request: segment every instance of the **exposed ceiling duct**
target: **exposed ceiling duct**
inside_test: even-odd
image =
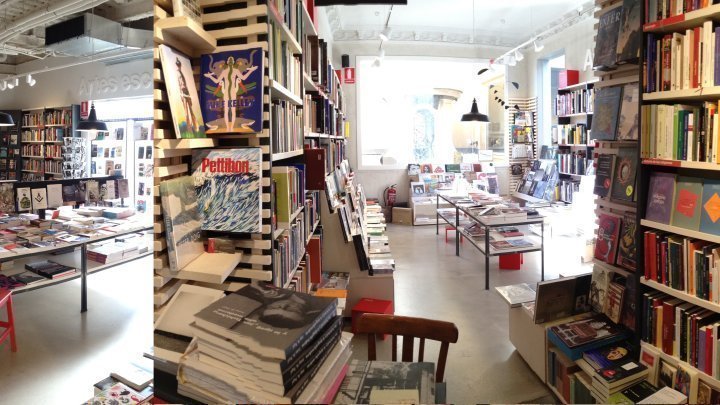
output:
[[[123,27],[120,23],[92,14],[84,14],[74,18],[46,27],[45,46],[47,50],[60,54],[81,57],[117,50],[122,48],[139,49],[150,47],[152,43],[152,31]]]

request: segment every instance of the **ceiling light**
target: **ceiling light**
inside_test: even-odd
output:
[[[374,61],[372,65],[370,66],[375,67],[380,67],[381,65],[381,58],[377,57]]]
[[[533,41],[534,47],[535,52],[541,52],[544,48],[544,44],[540,43],[536,40]]]
[[[2,80],[4,81],[0,82],[0,91],[5,91],[7,88],[8,84],[6,80]]]
[[[26,81],[28,85],[32,87],[33,86],[36,84],[36,80],[33,78],[31,74],[28,74],[26,78]]]
[[[517,62],[514,56],[513,55],[509,55],[506,57],[507,61],[507,65],[510,66],[516,66],[517,64]]]
[[[379,35],[380,38],[383,42],[391,40],[390,39],[390,35],[392,31],[392,29],[388,26],[387,25]]]
[[[473,99],[471,110],[469,113],[462,115],[461,120],[463,122],[469,122],[473,121],[482,122],[489,122],[488,116],[479,112],[477,104],[475,99]]]
[[[514,54],[515,56],[515,60],[518,61],[522,61],[524,59],[524,55],[521,53],[519,49],[516,49]]]
[[[14,126],[15,124],[13,119],[11,115],[3,112],[0,112],[0,126]]]
[[[9,89],[12,89],[18,86],[19,84],[19,79],[17,78],[13,78],[15,79],[11,79],[7,86],[8,86]]]
[[[92,103],[90,112],[89,116],[87,120],[81,120],[78,125],[77,131],[88,132],[95,132],[93,133],[102,132],[109,132],[107,126],[104,122],[98,120],[96,115],[96,111],[93,103]]]

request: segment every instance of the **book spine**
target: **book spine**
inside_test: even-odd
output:
[[[285,358],[290,365],[301,353],[303,348],[307,346],[320,331],[322,326],[326,324],[336,313],[337,303],[337,299],[335,299],[332,304],[327,306],[324,310],[304,332],[297,338],[295,342],[285,349]]]
[[[307,377],[307,373],[317,364],[322,362],[327,356],[334,346],[339,340],[341,335],[340,330],[340,326],[341,320],[334,320],[333,323],[332,333],[328,334],[321,339],[316,341],[311,347],[307,357],[303,361],[298,363],[293,372],[287,379],[284,384],[286,390],[284,395],[292,394],[295,390],[295,386],[302,383]],[[285,376],[282,377],[285,381]]]
[[[341,334],[337,334],[335,338],[325,343],[321,349],[318,356],[308,366],[308,370],[302,380],[295,385],[294,392],[290,393],[293,404],[295,402],[315,376],[317,372],[337,341],[339,340]]]
[[[289,389],[292,385],[288,386],[291,380],[295,379],[294,384],[301,375],[301,370],[305,362],[316,353],[317,347],[319,347],[321,343],[326,341],[336,335],[340,334],[341,321],[340,323],[336,318],[327,324],[327,326],[321,335],[310,345],[303,351],[302,355],[298,356],[292,363],[288,363],[285,360],[280,363],[280,367],[285,387]]]

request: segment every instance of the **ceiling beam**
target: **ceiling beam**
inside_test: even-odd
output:
[[[114,7],[105,9],[102,12],[98,11],[97,14],[105,18],[122,23],[153,17],[153,9],[152,2],[148,1],[140,1],[123,5],[118,5]]]

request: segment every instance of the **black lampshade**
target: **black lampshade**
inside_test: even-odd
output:
[[[11,115],[3,112],[0,112],[0,126],[14,126],[15,124],[13,119]]]
[[[470,112],[462,115],[461,121],[465,122],[470,121],[489,122],[487,115],[479,113],[477,104],[475,99],[473,99],[472,107]]]
[[[91,106],[90,114],[87,120],[81,120],[78,125],[77,130],[80,131],[105,132],[109,132],[108,131],[107,125],[103,122],[97,120],[96,111],[93,103]]]

